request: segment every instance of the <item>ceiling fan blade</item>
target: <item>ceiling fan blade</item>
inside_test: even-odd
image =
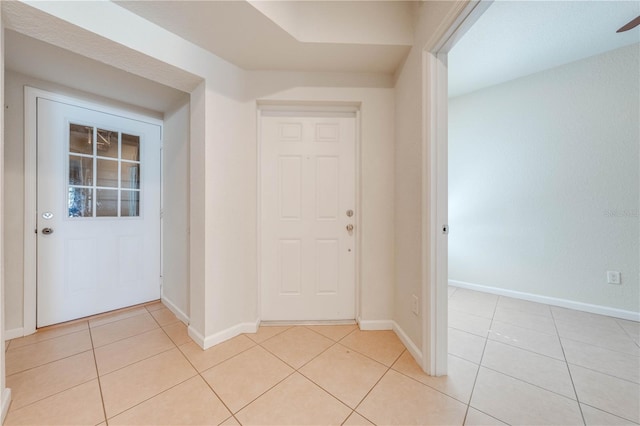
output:
[[[639,25],[640,25],[640,15],[616,31],[618,33],[624,32],[634,28]]]

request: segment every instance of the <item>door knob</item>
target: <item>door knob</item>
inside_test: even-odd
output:
[[[50,228],[46,227],[48,228],[43,228],[42,230],[42,234],[47,235],[49,235],[53,233],[54,232],[52,228]]]
[[[346,227],[346,228],[348,232],[352,232],[354,228],[354,225],[352,224],[348,224]]]

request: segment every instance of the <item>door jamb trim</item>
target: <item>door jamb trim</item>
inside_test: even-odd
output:
[[[355,162],[354,166],[355,182],[355,222],[362,230],[361,193],[361,102],[320,102],[259,100],[256,104],[256,192],[257,203],[256,232],[257,254],[256,258],[257,296],[257,315],[259,324],[262,317],[262,279],[261,275],[262,255],[262,227],[261,223],[262,215],[262,177],[261,158],[262,152],[261,145],[262,117],[268,115],[263,113],[302,113],[313,115],[313,113],[342,115],[346,113],[353,114],[355,121],[354,131],[355,143]],[[356,232],[355,239],[355,265],[354,282],[355,291],[354,298],[355,305],[354,310],[355,316],[354,320],[358,323],[361,313],[361,245],[362,232]]]
[[[24,85],[24,209],[23,216],[24,221],[23,250],[23,336],[33,334],[36,330],[37,298],[37,158],[37,99],[41,98],[120,116],[154,125],[160,126],[161,142],[162,149],[163,121],[159,119],[92,101],[85,100]],[[161,220],[160,241],[162,241],[162,217]],[[161,179],[162,183],[162,167],[160,167]],[[160,264],[162,268],[162,255],[161,253]],[[161,207],[162,205],[162,187],[161,189]]]
[[[441,226],[448,222],[448,178],[447,174],[448,128],[447,118],[448,110],[448,98],[447,94],[448,76],[447,54],[458,40],[467,32],[491,4],[494,0],[477,0],[459,1],[434,37],[422,49],[423,107],[422,128],[423,158],[423,187],[429,189],[429,195],[423,199],[423,211],[422,308],[424,313],[422,335],[422,368],[428,375],[439,376],[447,374],[448,318],[448,235],[441,233]]]

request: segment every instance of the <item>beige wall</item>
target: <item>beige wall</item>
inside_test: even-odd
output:
[[[435,283],[430,283],[428,265],[423,265],[423,260],[436,255],[429,252],[429,230],[422,229],[425,218],[429,219],[431,212],[427,203],[431,196],[430,189],[423,184],[430,180],[429,158],[425,149],[428,145],[428,118],[424,106],[430,104],[424,83],[429,77],[429,70],[424,67],[423,58],[424,51],[433,47],[447,29],[465,1],[428,1],[420,4],[416,18],[414,44],[405,62],[396,75],[395,98],[395,226],[395,257],[394,319],[410,340],[420,351],[426,347],[424,340],[429,313],[423,311],[416,315],[411,310],[413,295],[417,296],[421,306],[428,306],[422,303],[429,295],[422,292],[426,285],[435,287]],[[429,355],[423,354],[424,360]],[[425,242],[423,235],[428,236]]]
[[[268,100],[336,103],[345,102],[360,104],[360,195],[361,205],[359,230],[361,239],[361,259],[360,282],[361,287],[360,316],[362,321],[391,321],[393,317],[393,304],[394,266],[393,253],[394,239],[393,208],[394,180],[394,104],[393,89],[384,86],[389,82],[383,79],[368,87],[335,87],[340,84],[348,85],[353,84],[354,75],[309,75],[293,73],[253,72],[249,74],[251,92],[247,96],[255,99],[251,101],[251,133],[254,147],[251,156],[254,162],[253,170],[247,172],[255,182],[256,147],[255,136],[256,100]],[[306,80],[307,87],[293,87],[292,82]],[[255,185],[252,194],[256,193]]]
[[[77,90],[51,82],[37,79],[7,70],[4,87],[5,99],[5,125],[4,168],[4,188],[5,200],[11,200],[4,205],[3,214],[7,229],[4,236],[4,245],[11,248],[4,253],[5,271],[5,330],[19,333],[23,325],[23,287],[24,191],[24,86],[29,86],[111,106],[162,119],[162,114],[103,97]]]
[[[162,209],[163,238],[162,243],[162,271],[163,275],[162,284],[162,297],[166,304],[171,304],[174,312],[179,311],[182,320],[189,319],[189,207],[189,103],[185,103],[164,114],[163,149],[162,153],[163,157],[162,178],[163,182]]]
[[[414,343],[420,347],[423,318],[407,315],[407,302],[413,293],[422,298],[419,256],[424,249],[413,233],[418,234],[424,212],[414,203],[427,195],[417,175],[424,176],[424,164],[415,163],[421,157],[422,117],[415,115],[414,107],[422,101],[422,66],[419,52],[429,36],[437,31],[444,15],[452,9],[453,2],[426,2],[421,9],[415,46],[399,77],[398,91],[394,93],[392,78],[383,75],[246,72],[109,2],[84,3],[75,8],[64,8],[59,2],[26,3],[16,2],[7,5],[13,27],[89,57],[111,63],[122,69],[191,93],[189,129],[190,142],[189,161],[189,218],[191,234],[189,240],[189,289],[191,330],[205,338],[223,338],[238,331],[235,327],[255,323],[258,315],[256,224],[256,100],[269,99],[304,101],[345,101],[361,103],[362,131],[361,195],[362,203],[362,295],[361,314],[363,320],[396,321]],[[102,25],[103,20],[115,20],[133,30],[125,35],[110,26]],[[185,296],[182,288],[179,295],[169,296],[177,300]],[[402,127],[394,125],[396,118],[403,123]]]

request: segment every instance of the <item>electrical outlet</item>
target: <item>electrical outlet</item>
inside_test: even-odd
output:
[[[412,295],[411,300],[412,307],[412,311],[415,315],[419,315],[419,301],[417,296],[416,295]]]
[[[607,271],[607,283],[610,284],[614,284],[618,285],[621,284],[621,275],[619,271]]]

